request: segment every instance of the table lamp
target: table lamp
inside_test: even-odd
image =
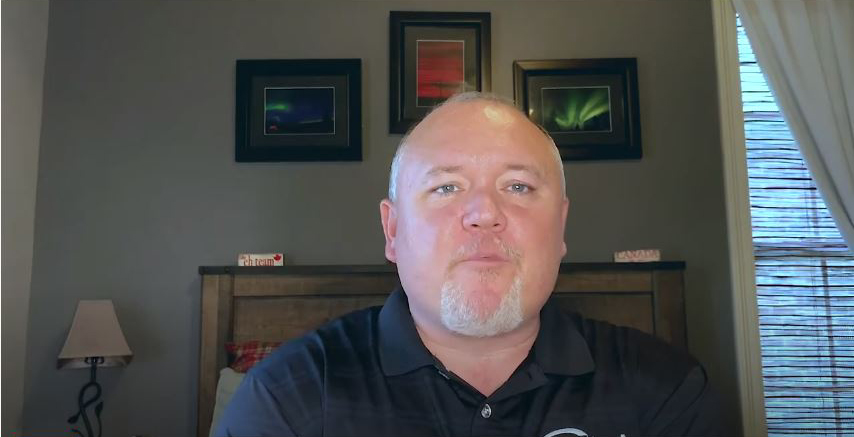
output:
[[[111,300],[80,300],[78,304],[71,327],[64,345],[58,357],[57,364],[58,369],[67,369],[90,368],[90,381],[81,388],[78,397],[78,412],[67,420],[72,426],[82,419],[88,437],[94,437],[92,424],[87,413],[87,408],[93,405],[98,430],[97,437],[102,436],[102,426],[100,416],[103,406],[103,401],[99,401],[101,396],[101,386],[96,381],[96,368],[101,367],[112,367],[128,365],[132,357],[132,353],[126,341],[120,326]],[[70,430],[77,435],[83,436],[82,432],[75,427]],[[86,393],[92,389],[92,396],[87,399]]]

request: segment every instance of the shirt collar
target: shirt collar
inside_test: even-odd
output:
[[[387,376],[394,376],[404,374],[421,367],[436,364],[436,360],[425,346],[417,332],[414,321],[410,313],[407,296],[399,285],[389,296],[379,314],[379,357],[383,372]]]
[[[437,365],[437,361],[424,345],[417,331],[409,309],[407,296],[401,287],[397,287],[389,296],[379,314],[379,357],[384,374],[388,376],[402,375],[421,367]],[[591,372],[596,369],[587,342],[578,330],[577,318],[564,314],[551,299],[544,305],[540,315],[540,329],[533,347],[533,358],[545,373],[568,375],[579,375]]]
[[[593,372],[595,368],[595,364],[586,340],[579,331],[578,316],[570,315],[560,309],[553,299],[549,299],[542,309],[540,315],[540,327],[538,335],[533,347],[533,359],[545,373],[575,376]]]

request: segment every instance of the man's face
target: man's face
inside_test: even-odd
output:
[[[380,205],[386,241],[386,257],[397,264],[401,282],[408,295],[411,310],[419,319],[464,335],[489,336],[511,331],[521,323],[537,314],[553,289],[561,257],[567,252],[563,237],[568,203],[562,191],[563,180],[551,144],[541,132],[520,113],[499,103],[475,101],[449,104],[432,113],[411,134],[400,162],[395,203],[385,200]]]

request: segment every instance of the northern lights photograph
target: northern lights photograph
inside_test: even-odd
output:
[[[514,61],[514,95],[517,99],[517,106],[528,114],[529,118],[543,127],[554,139],[564,161],[597,160],[640,159],[642,155],[640,123],[640,107],[638,99],[637,58],[593,58],[589,59],[559,59]]]
[[[236,61],[235,113],[235,158],[237,162],[360,161],[362,156],[361,75],[361,59],[355,58],[334,59],[240,59]]]

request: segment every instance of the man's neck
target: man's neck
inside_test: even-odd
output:
[[[522,361],[527,357],[539,331],[539,318],[529,319],[513,331],[496,336],[482,338],[465,336],[451,332],[442,326],[438,326],[427,323],[420,323],[417,317],[413,314],[417,332],[427,349],[449,370],[486,396],[490,395],[506,382]]]

